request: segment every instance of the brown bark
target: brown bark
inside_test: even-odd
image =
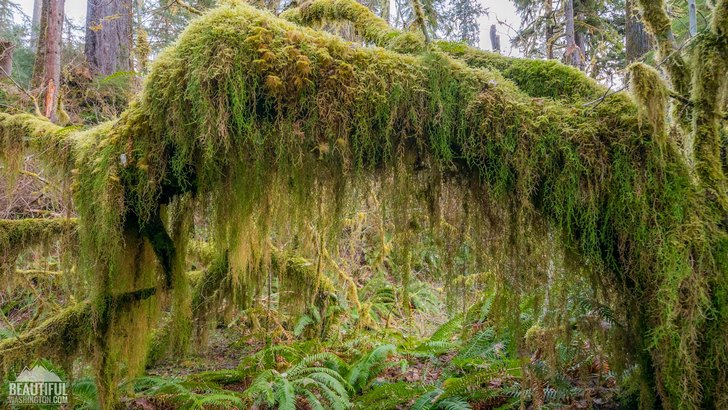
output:
[[[566,0],[564,3],[564,8],[566,31],[565,29],[567,47],[565,56],[567,64],[577,67],[581,67],[581,54],[576,42],[576,37],[574,23],[574,4],[573,0]]]
[[[43,96],[43,114],[52,121],[56,121],[61,75],[61,55],[62,33],[64,17],[64,6],[65,0],[43,0],[39,30],[38,44],[35,62],[32,83],[33,88],[39,89]]]
[[[625,30],[626,56],[629,63],[635,62],[644,56],[652,47],[649,35],[644,26],[639,15],[637,8],[633,0],[626,0]]]
[[[132,0],[88,0],[87,9],[85,55],[90,68],[93,73],[107,76],[119,71],[128,71],[132,70],[131,56],[133,41],[132,33],[133,11]]]
[[[546,21],[546,31],[545,35],[546,53],[546,59],[553,59],[554,57],[555,28],[554,19],[553,0],[545,0],[544,5],[544,10]]]
[[[34,0],[33,12],[32,16],[31,27],[31,32],[30,41],[31,47],[37,47],[37,43],[39,30],[41,21],[41,17],[43,0]]]
[[[3,78],[5,76],[11,76],[12,72],[13,62],[13,54],[15,46],[10,41],[0,40],[0,78]]]

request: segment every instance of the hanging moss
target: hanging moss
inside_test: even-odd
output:
[[[715,9],[710,32],[701,36],[695,49],[695,63],[692,84],[693,122],[693,137],[696,171],[722,212],[728,212],[728,182],[724,173],[721,158],[722,143],[720,131],[721,127],[719,120],[721,113],[721,92],[728,83],[728,7],[728,2],[724,0],[717,4]]]
[[[658,56],[668,76],[673,89],[679,95],[685,98],[690,95],[691,83],[691,68],[677,48],[672,30],[672,22],[667,13],[664,0],[639,0],[638,4],[642,10],[642,17],[646,27],[655,38],[658,46]],[[685,113],[689,112],[683,102],[677,104],[673,114],[678,121],[685,129],[689,129],[689,118]]]
[[[0,278],[13,269],[16,260],[20,252],[30,247],[48,243],[63,235],[68,237],[75,236],[78,222],[76,219],[42,219],[0,220]]]
[[[0,113],[0,161],[6,165],[4,172],[11,182],[22,164],[24,150],[29,147],[38,152],[47,163],[59,166],[63,166],[69,164],[70,147],[67,138],[75,129],[73,127],[65,128],[56,125],[44,118],[30,114],[22,114],[12,115],[5,113]]]
[[[653,137],[660,139],[659,142],[663,147],[665,145],[667,118],[668,91],[658,72],[654,69],[642,63],[635,63],[626,68],[630,75],[630,86],[631,92],[637,103],[642,118],[646,120],[652,128]]]

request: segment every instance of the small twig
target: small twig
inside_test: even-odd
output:
[[[22,170],[18,172],[20,173],[20,174],[32,177],[47,185],[52,185],[49,181],[38,174],[27,170]]]
[[[613,85],[611,83],[608,88],[604,94],[600,97],[594,100],[584,104],[583,107],[587,107],[592,105],[596,103],[595,108],[604,101],[607,97],[622,91],[626,88],[626,85],[621,87],[617,90],[610,94],[610,92],[612,89]]]
[[[175,0],[174,3],[187,11],[192,14],[200,15],[204,14],[199,10],[189,4],[183,0]]]

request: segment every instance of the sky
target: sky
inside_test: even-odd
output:
[[[501,46],[503,54],[510,55],[518,55],[517,50],[511,48],[510,43],[510,38],[514,36],[514,32],[507,26],[518,27],[520,21],[515,12],[515,8],[511,2],[507,0],[477,0],[489,10],[488,15],[480,17],[480,48],[490,50],[491,48],[489,33],[490,27],[493,23],[497,25],[497,30],[501,38]],[[85,20],[87,0],[66,0],[65,5],[66,16],[71,19],[77,24],[81,25]],[[33,7],[33,0],[15,0],[22,8],[26,15],[31,16]],[[508,24],[498,24],[499,20]]]

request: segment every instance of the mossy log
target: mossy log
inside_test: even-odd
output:
[[[91,301],[83,301],[66,308],[46,320],[36,327],[15,337],[0,341],[0,367],[5,371],[16,365],[25,366],[31,360],[35,358],[43,358],[55,360],[65,365],[73,362],[78,357],[92,354],[91,345],[94,329],[94,307]],[[123,309],[133,303],[147,299],[156,293],[156,289],[151,288],[122,294],[105,300],[106,305],[116,310]]]
[[[76,167],[76,202],[81,219],[81,242],[89,269],[104,266],[99,295],[137,279],[154,264],[147,259],[134,265],[128,260],[151,235],[144,229],[164,204],[185,193],[214,198],[215,234],[229,241],[226,248],[235,250],[241,228],[251,215],[267,215],[274,198],[290,198],[274,204],[293,213],[316,207],[312,195],[327,185],[335,198],[347,192],[340,188],[360,175],[403,165],[412,170],[429,167],[471,182],[491,201],[516,205],[512,211],[532,210],[562,232],[567,246],[580,255],[580,260],[623,295],[623,310],[632,314],[626,346],[629,358],[640,363],[647,406],[658,396],[666,407],[694,408],[728,401],[728,341],[728,242],[721,209],[706,204],[704,190],[695,182],[689,165],[677,146],[654,135],[651,127],[642,126],[636,106],[625,93],[611,95],[579,73],[552,63],[525,63],[497,58],[445,43],[413,47],[396,44],[401,35],[369,33],[370,40],[387,44],[388,49],[356,46],[334,36],[296,25],[241,4],[222,6],[193,21],[177,43],[156,59],[141,96],[116,122],[64,138],[73,144]],[[22,123],[24,119],[0,113],[0,125]],[[116,374],[108,371],[100,389],[108,392]],[[571,81],[533,81],[560,73]],[[599,104],[583,104],[585,98],[602,94]],[[345,18],[356,21],[358,10]],[[106,406],[114,395],[103,396]],[[110,358],[100,366],[114,366]]]

